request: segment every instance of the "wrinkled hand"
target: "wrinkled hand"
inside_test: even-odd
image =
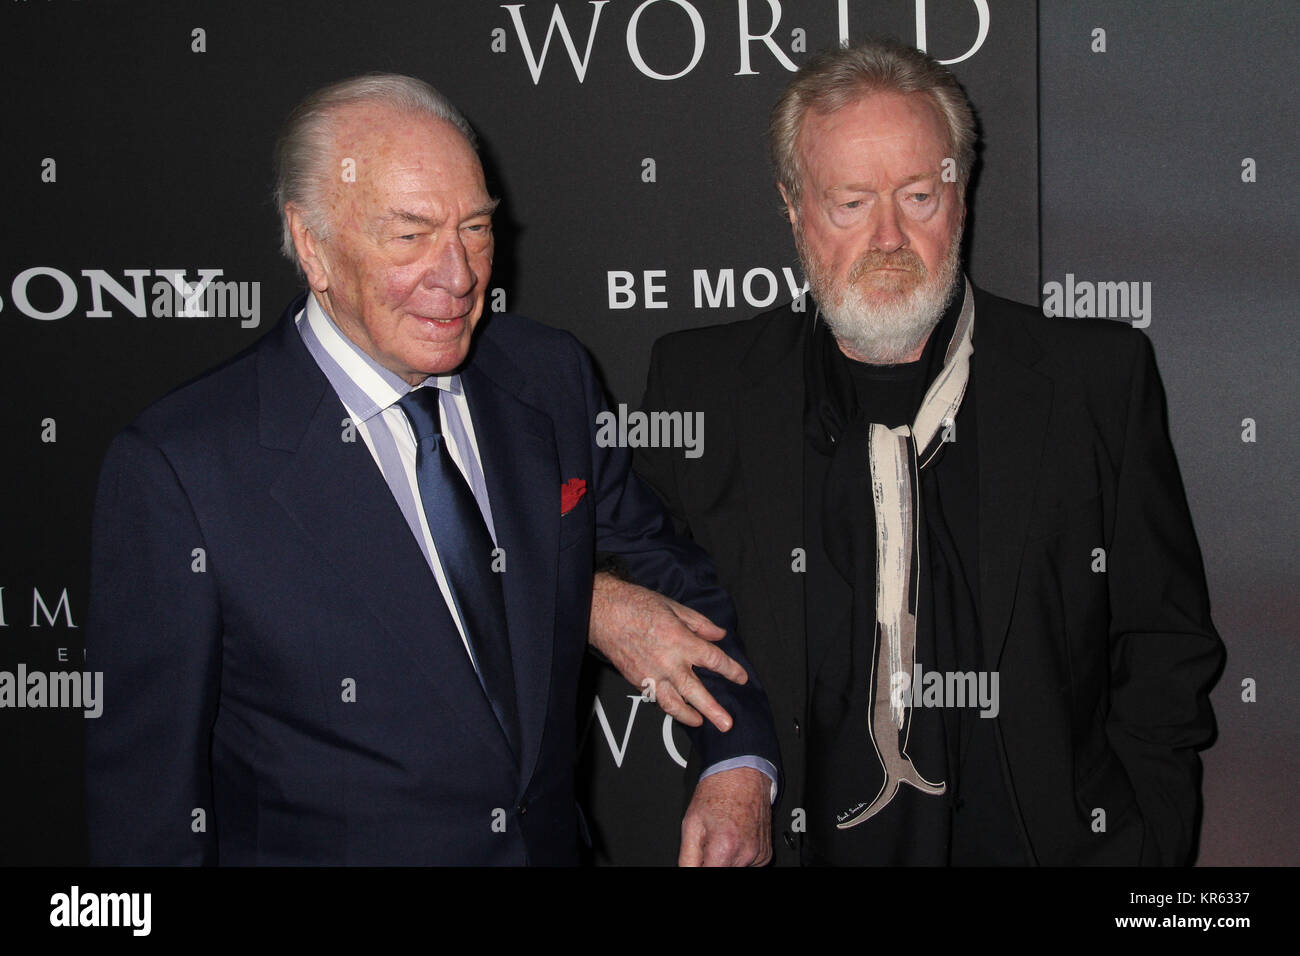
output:
[[[705,717],[724,733],[731,728],[733,720],[705,688],[691,667],[702,667],[715,672],[740,685],[749,680],[744,669],[713,643],[725,636],[726,631],[712,623],[707,617],[658,593],[602,572],[594,576],[589,643],[603,654],[628,681],[656,701],[665,713],[692,727],[701,726]]]
[[[771,860],[770,802],[771,781],[765,774],[750,768],[736,768],[711,775],[700,781],[682,823],[682,837],[678,866],[762,866]]]

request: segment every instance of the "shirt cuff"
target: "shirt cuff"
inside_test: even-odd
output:
[[[718,762],[705,769],[699,778],[701,781],[707,777],[723,771],[740,768],[748,768],[757,770],[767,776],[771,782],[770,802],[774,804],[777,796],[777,783],[778,775],[776,767],[769,761],[760,757],[751,755],[749,756],[739,756]]]

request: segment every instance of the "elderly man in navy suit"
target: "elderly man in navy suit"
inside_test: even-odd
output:
[[[276,153],[285,250],[310,286],[257,345],[153,405],[112,443],[103,468],[95,511],[88,661],[105,674],[106,710],[88,731],[88,816],[93,862],[159,864],[569,864],[577,861],[583,825],[574,794],[578,671],[587,644],[597,555],[612,555],[638,585],[601,575],[591,632],[614,658],[632,609],[657,602],[679,625],[717,638],[708,621],[732,632],[735,614],[704,553],[674,535],[658,501],[630,472],[627,450],[596,447],[593,425],[604,404],[588,358],[573,337],[515,316],[482,317],[493,253],[492,208],[468,124],[431,86],[407,77],[373,74],[314,93],[292,113]],[[762,688],[709,674],[702,685],[733,718],[695,732],[704,770],[683,826],[683,863],[760,864],[769,857],[768,816],[778,774],[775,737]],[[730,633],[716,645],[719,670],[744,682],[743,655]]]

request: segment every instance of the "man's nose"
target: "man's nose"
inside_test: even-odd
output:
[[[467,252],[458,232],[437,244],[431,261],[424,275],[423,284],[428,288],[442,288],[454,296],[462,297],[468,294],[474,287],[477,277],[470,264]]]
[[[892,203],[880,203],[875,210],[875,220],[873,224],[872,246],[887,254],[907,244],[907,238],[901,230],[898,213]]]

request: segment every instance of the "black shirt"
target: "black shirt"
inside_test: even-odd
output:
[[[980,718],[978,706],[911,708],[906,752],[925,780],[945,783],[944,795],[928,795],[905,784],[875,817],[844,831],[834,826],[847,798],[869,802],[876,794],[863,792],[855,771],[869,762],[879,764],[868,731],[873,648],[851,628],[852,587],[825,559],[825,524],[835,518],[824,511],[824,488],[831,458],[804,443],[806,573],[810,734],[807,775],[808,828],[803,862],[814,865],[994,865],[1027,863],[1007,793],[996,738],[996,718]],[[950,440],[932,464],[921,471],[917,492],[924,521],[920,544],[921,589],[918,596],[916,663],[926,671],[983,672],[978,603],[978,479],[973,388],[968,387]],[[844,359],[858,405],[871,421],[892,427],[911,422],[937,369],[936,333],[921,360],[903,365],[875,366]],[[868,464],[863,460],[864,488],[869,487]],[[863,494],[862,507],[871,508],[869,494]]]

